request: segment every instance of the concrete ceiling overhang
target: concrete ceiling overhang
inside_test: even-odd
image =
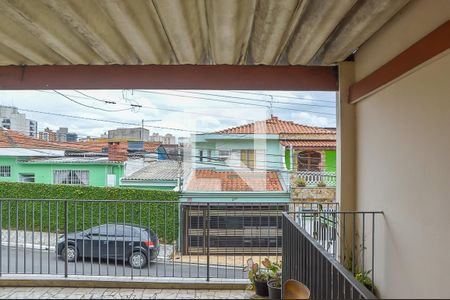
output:
[[[282,0],[109,0],[0,0],[0,66],[86,65],[304,65],[330,66],[345,60],[390,19],[407,4],[408,0]]]

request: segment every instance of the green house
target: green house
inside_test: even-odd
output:
[[[54,150],[44,150],[2,148],[0,151],[0,182],[28,182],[52,184],[58,184],[81,185],[102,187],[109,186],[119,186],[119,182],[124,173],[125,164],[122,162],[109,162],[107,157],[77,157],[49,156],[59,154]]]
[[[308,185],[317,185],[321,180],[329,186],[335,186],[336,160],[336,131],[332,129],[308,126],[289,121],[281,120],[272,115],[272,118],[211,133],[193,135],[193,155],[195,159],[194,168],[199,169],[204,168],[227,169],[241,169],[251,171],[275,170],[280,172],[280,178],[288,184],[292,178],[302,177]]]

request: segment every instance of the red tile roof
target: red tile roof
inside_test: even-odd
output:
[[[288,121],[280,120],[276,117],[272,116],[271,118],[263,121],[258,121],[253,123],[247,124],[241,126],[230,128],[216,132],[220,134],[253,134],[255,133],[270,134],[333,134],[337,133],[333,130],[317,127],[308,126],[295,123],[292,121]]]
[[[336,141],[334,140],[284,140],[280,141],[280,144],[284,146],[290,146],[304,148],[317,148],[336,149]]]
[[[260,192],[267,191],[283,191],[283,188],[278,176],[277,172],[270,171],[264,172],[250,172],[248,171],[242,172],[224,171],[209,170],[194,170],[190,176],[186,185],[186,191],[221,191],[226,192],[237,191],[235,192],[250,191]]]
[[[7,130],[0,127],[0,148],[12,148],[45,149],[50,149],[63,150],[64,148],[60,145],[54,142],[49,142],[31,137],[11,130]]]
[[[50,142],[28,136],[12,130],[7,130],[0,127],[0,148],[17,148],[40,149],[70,150],[88,152],[102,152],[102,149],[108,147],[108,141],[97,141],[75,142]],[[144,150],[154,153],[161,144],[160,142],[144,142]]]

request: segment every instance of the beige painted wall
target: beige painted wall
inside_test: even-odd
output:
[[[383,297],[450,297],[450,100],[450,52],[448,54],[362,101],[356,105],[356,151],[357,155],[356,172],[356,210],[383,210],[385,219],[378,222],[376,240],[376,249],[375,280]]]
[[[355,150],[356,154],[355,189],[357,210],[382,210],[385,216],[379,220],[376,227],[375,282],[382,297],[395,298],[450,297],[450,85],[450,50],[418,67],[412,72],[373,94],[355,105],[356,126]],[[355,78],[359,80],[404,50],[409,46],[450,18],[450,1],[413,1],[393,20],[377,33],[359,50],[355,60]]]

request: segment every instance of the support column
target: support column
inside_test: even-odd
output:
[[[348,101],[349,87],[354,81],[354,62],[343,62],[339,64],[339,90],[337,93],[337,144],[336,173],[337,177],[336,192],[336,199],[340,206],[342,211],[352,211],[356,209],[356,141],[356,120],[355,105],[349,104]]]

